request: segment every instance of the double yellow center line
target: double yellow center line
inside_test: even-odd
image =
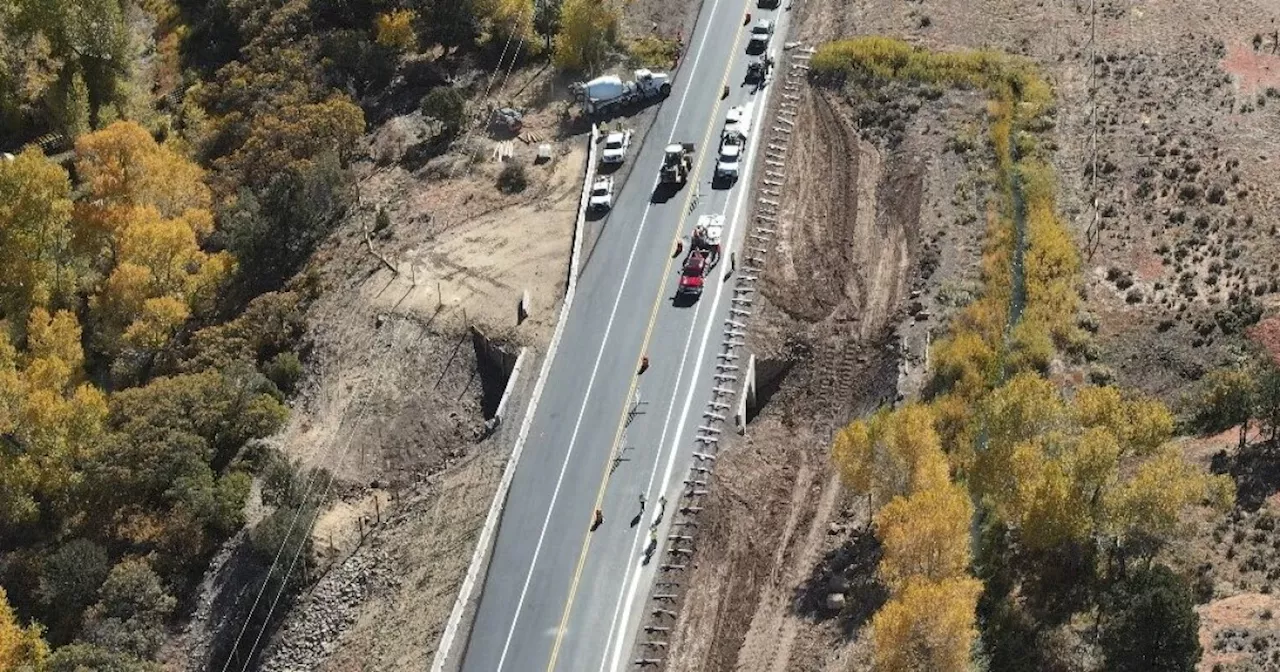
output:
[[[547,672],[553,672],[570,616],[593,536],[589,528],[594,524],[594,511],[601,509],[610,476],[612,459],[608,459],[605,465],[594,505],[587,513],[587,533],[583,543],[561,619],[556,634],[547,668]],[[638,382],[638,373],[651,339],[675,255],[668,253],[648,322],[642,344],[632,371],[631,382],[625,397],[614,439],[610,448],[610,456],[616,451],[626,426],[627,412]],[[704,159],[710,148],[711,137],[719,119],[719,110],[724,99],[717,97],[695,164],[686,182],[688,190],[677,221],[676,231],[671,243],[672,251],[683,235],[685,216],[690,213],[690,204],[695,194]],[[721,90],[728,84],[728,79],[738,59],[737,32],[739,26],[735,25],[734,50],[722,77]],[[689,86],[697,86],[697,82],[690,82]],[[743,17],[747,7],[744,1]]]

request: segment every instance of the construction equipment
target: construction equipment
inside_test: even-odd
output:
[[[692,158],[694,151],[694,144],[690,142],[684,143],[675,143],[667,146],[664,151],[664,160],[660,172],[661,183],[684,185],[692,168]]]
[[[724,215],[720,214],[702,215],[693,229],[691,249],[704,251],[707,255],[707,261],[711,266],[715,266],[721,258],[721,241],[724,225]]]
[[[620,77],[611,75],[599,77],[584,83],[575,84],[572,88],[585,111],[589,114],[607,114],[613,109],[633,103],[668,96],[671,91],[671,79],[668,73],[656,73],[646,69],[635,70],[633,80],[624,81]]]
[[[751,83],[762,84],[766,81],[768,74],[774,65],[774,60],[772,55],[766,53],[749,63],[746,78],[746,82]]]
[[[709,268],[707,261],[707,253],[703,250],[693,247],[686,258],[682,270],[677,290],[677,295],[694,299],[700,297],[704,284],[704,278]]]
[[[523,127],[523,115],[522,111],[511,108],[499,108],[491,110],[489,123],[491,131],[499,131],[514,134],[519,134]]]

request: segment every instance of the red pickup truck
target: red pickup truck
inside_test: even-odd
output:
[[[704,284],[704,277],[708,268],[706,253],[702,250],[694,248],[685,260],[678,287],[678,294],[696,297],[701,295]]]

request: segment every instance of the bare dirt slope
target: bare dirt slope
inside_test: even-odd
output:
[[[784,374],[746,438],[722,450],[691,582],[671,652],[671,670],[870,670],[864,623],[880,602],[871,576],[876,560],[860,503],[834,493],[825,420],[873,408],[884,396],[912,395],[923,383],[930,337],[974,291],[981,240],[984,147],[979,96],[960,93],[929,102],[899,90],[887,101],[806,93],[787,163],[810,167],[786,187],[787,233],[769,255],[768,306],[752,318],[752,340],[766,371]],[[890,34],[933,49],[988,48],[1030,56],[1047,72],[1059,99],[1056,159],[1062,206],[1085,253],[1086,325],[1097,333],[1088,371],[1098,381],[1116,380],[1176,403],[1204,372],[1239,356],[1251,321],[1265,318],[1254,334],[1280,353],[1280,318],[1268,318],[1277,301],[1277,162],[1280,152],[1280,7],[1272,2],[1053,0],[1035,3],[948,0],[839,2],[810,0],[797,6],[801,21],[791,37],[808,44],[858,34]],[[1232,455],[1233,435],[1186,442],[1205,467],[1234,473],[1242,489],[1241,508],[1226,521],[1198,521],[1201,535],[1167,559],[1197,578],[1205,655],[1201,670],[1267,669],[1277,640],[1270,595],[1280,577],[1272,545],[1279,477],[1258,455]],[[914,210],[893,175],[908,175],[918,161],[922,187]],[[907,269],[895,271],[901,259],[893,225],[905,230]],[[864,137],[832,131],[839,116]],[[850,596],[843,606],[827,608],[830,591]],[[868,220],[891,223],[889,229],[866,226]]]
[[[334,501],[318,518],[312,533],[316,554],[308,586],[266,640],[258,670],[418,670],[433,656],[520,423],[505,423],[488,436],[483,423],[502,393],[505,375],[473,347],[471,328],[477,328],[513,357],[520,345],[532,348],[508,415],[518,420],[538,369],[538,353],[553,331],[565,285],[586,156],[586,125],[571,114],[566,78],[540,66],[491,74],[486,97],[471,104],[481,118],[491,106],[512,106],[525,112],[519,137],[477,125],[462,134],[447,153],[434,157],[428,124],[418,112],[389,119],[367,136],[367,157],[356,166],[361,205],[312,262],[324,292],[309,313],[308,381],[277,444],[304,467],[323,467],[333,474]],[[210,642],[239,627],[221,614],[223,578],[236,570],[235,552],[210,575],[198,615],[169,658],[181,669],[209,668]],[[624,11],[624,38],[655,35],[676,41],[690,31],[700,3],[637,0]],[[497,187],[503,169],[522,166],[526,186],[505,192]],[[625,122],[636,129],[639,144],[654,114],[649,111]],[[517,325],[517,303],[528,292],[528,318]],[[534,161],[541,143],[553,145],[550,161]]]
[[[928,331],[949,308],[948,298],[975,280],[981,228],[965,189],[970,158],[943,150],[948,138],[969,131],[961,121],[981,112],[980,101],[966,94],[947,95],[937,101],[869,108],[838,93],[804,88],[792,136],[775,248],[769,252],[761,295],[750,325],[750,345],[762,360],[764,408],[743,437],[727,444],[718,457],[711,500],[703,514],[693,572],[676,630],[668,670],[860,670],[870,664],[860,631],[880,600],[872,575],[876,559],[865,554],[865,504],[844,494],[827,456],[832,431],[845,421],[894,400],[910,363],[922,368]],[[799,37],[803,42],[832,21],[829,5],[811,3],[800,10]],[[825,600],[833,585],[859,596],[842,608],[828,609]],[[886,119],[899,114],[905,124],[872,127],[868,119]]]

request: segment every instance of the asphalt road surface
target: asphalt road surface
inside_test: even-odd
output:
[[[631,648],[653,572],[661,562],[661,547],[648,566],[641,561],[661,495],[670,501],[663,523],[668,523],[693,453],[693,435],[711,393],[713,368],[732,293],[725,278],[730,250],[740,249],[749,208],[750,168],[731,189],[711,188],[720,130],[728,107],[756,100],[746,162],[751,164],[768,129],[762,121],[764,93],[744,84],[748,30],[743,17],[774,19],[778,25],[770,46],[780,63],[787,19],[786,9],[764,10],[745,0],[705,0],[670,97],[663,102],[644,145],[627,157],[636,166],[618,194],[590,262],[586,265],[510,490],[463,662],[464,672],[618,670],[631,668]],[[680,260],[672,257],[676,240],[687,239],[699,215],[725,214],[724,259],[708,274],[702,299],[688,306],[674,303]],[[695,142],[694,173],[683,189],[661,203],[652,198],[664,146],[671,142]],[[604,524],[591,531],[595,509],[604,511]],[[651,364],[643,374],[636,373],[645,353]],[[642,516],[639,499],[642,493],[648,501]],[[724,84],[730,85],[730,96],[720,99]],[[664,541],[668,530],[663,524],[657,538]]]

